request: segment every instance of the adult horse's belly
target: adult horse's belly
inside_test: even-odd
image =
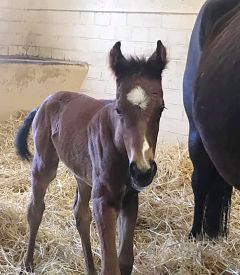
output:
[[[240,189],[240,46],[240,9],[239,7],[234,17],[224,30],[220,32],[203,52],[201,63],[196,83],[193,100],[193,114],[196,125],[199,131],[205,147],[209,155],[216,167],[218,171],[228,183]]]

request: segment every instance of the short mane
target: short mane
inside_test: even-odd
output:
[[[143,56],[141,57],[129,56],[128,58],[124,58],[124,60],[115,67],[115,72],[120,78],[135,74],[140,74],[148,77],[151,79],[160,79],[161,77],[162,71],[165,69],[167,62],[161,62],[161,60],[150,60]]]

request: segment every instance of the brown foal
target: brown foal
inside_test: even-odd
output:
[[[59,159],[71,170],[77,180],[77,188],[74,209],[76,225],[80,235],[88,274],[97,274],[92,255],[90,240],[90,232],[91,214],[89,206],[89,201],[92,196],[93,204],[93,213],[101,245],[101,274],[108,275],[126,275],[131,274],[134,260],[133,251],[133,239],[138,209],[138,192],[151,183],[156,173],[157,168],[154,158],[160,119],[164,106],[162,87],[162,72],[166,64],[166,50],[162,43],[158,40],[156,49],[150,58],[131,58],[127,59],[122,55],[120,41],[114,45],[109,56],[110,66],[116,77],[117,89],[115,101],[97,100],[81,94],[70,92],[59,92],[47,98],[40,107],[29,114],[17,134],[16,141],[17,152],[23,159],[29,159],[30,154],[27,144],[27,138],[33,121],[34,153],[32,168],[32,197],[28,209],[28,220],[30,232],[27,255],[25,264],[28,271],[33,271],[33,256],[36,237],[45,207],[44,198],[49,183],[55,178]],[[116,225],[118,225],[119,247],[118,254],[116,247]]]

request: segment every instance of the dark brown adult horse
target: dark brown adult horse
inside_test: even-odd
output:
[[[33,270],[33,255],[36,236],[44,210],[44,198],[48,185],[55,177],[59,159],[73,172],[78,184],[74,206],[76,225],[80,235],[88,274],[96,274],[91,249],[89,231],[91,217],[89,202],[92,193],[93,207],[93,213],[100,239],[102,264],[101,273],[105,275],[130,274],[133,266],[133,237],[138,208],[138,192],[151,183],[156,172],[157,168],[154,158],[160,119],[164,106],[161,75],[166,63],[166,50],[162,43],[158,40],[156,50],[148,60],[135,58],[126,59],[121,53],[120,42],[116,43],[110,53],[110,65],[116,77],[117,87],[116,100],[112,101],[97,100],[77,93],[65,92],[59,92],[47,98],[38,109],[31,112],[17,134],[16,145],[18,154],[24,159],[28,159],[30,155],[27,145],[27,137],[33,121],[34,155],[32,167],[32,198],[28,210],[28,220],[30,228],[30,235],[26,263],[26,269]],[[118,216],[119,246],[119,255],[117,256],[115,239],[117,218]]]
[[[227,234],[227,225],[231,201],[232,187],[240,188],[240,148],[239,144],[240,136],[240,129],[238,123],[240,112],[240,80],[239,76],[240,70],[240,50],[239,46],[240,40],[240,13],[239,8],[240,0],[208,0],[203,6],[198,16],[192,33],[185,72],[183,89],[184,93],[184,103],[189,121],[189,150],[194,169],[192,176],[192,185],[195,199],[194,218],[191,234],[193,238],[206,232],[212,238]]]

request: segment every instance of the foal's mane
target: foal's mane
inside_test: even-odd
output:
[[[150,60],[148,59],[144,56],[139,57],[133,56],[129,56],[129,57],[125,59],[123,63],[118,65],[116,69],[118,75],[122,77],[135,74],[138,74],[146,76],[151,79],[160,79],[162,71],[164,70],[167,62],[163,63],[162,61],[159,67],[159,64],[154,60]]]
[[[157,48],[153,54],[149,58],[143,57],[145,56],[137,57],[129,56],[127,59],[123,56],[120,48],[121,44],[120,41],[116,43],[110,52],[109,57],[109,63],[112,70],[118,79],[134,74],[140,74],[152,79],[161,79],[161,75],[167,63],[166,50],[161,41],[159,40],[157,43]]]
[[[161,65],[161,69],[159,71],[159,68],[155,67],[155,63],[154,65],[153,62],[147,60],[147,59],[145,56],[139,57],[130,56],[127,60],[127,64],[126,73],[134,74],[137,73],[143,74],[149,77],[154,79],[159,78],[161,77],[161,73],[164,69],[166,65],[167,64],[162,63]]]

